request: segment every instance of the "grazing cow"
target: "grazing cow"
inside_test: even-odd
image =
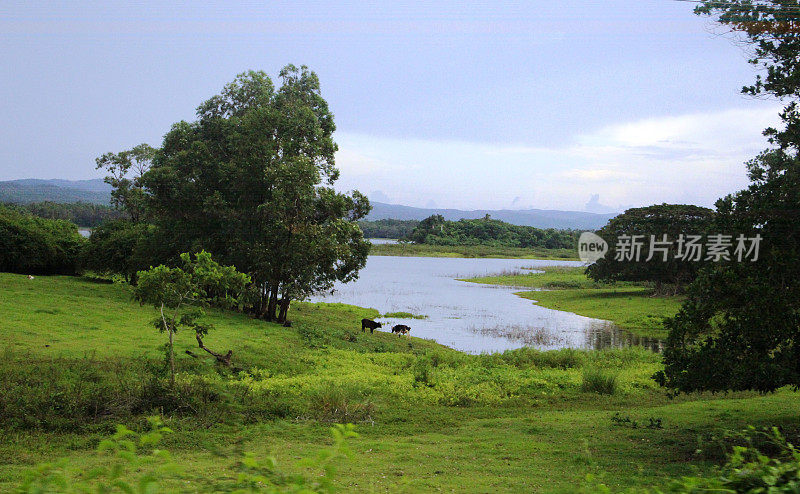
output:
[[[366,328],[370,328],[370,333],[374,333],[374,329],[382,327],[381,323],[368,319],[365,318],[361,320],[362,329],[362,333]]]
[[[411,329],[410,327],[406,325],[398,324],[399,325],[395,325],[392,329],[392,333],[397,333],[399,337],[400,335],[401,334],[407,334],[409,333]]]
[[[35,279],[34,278],[34,276],[30,275],[28,275],[28,279],[31,280]]]

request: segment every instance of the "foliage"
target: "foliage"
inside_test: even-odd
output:
[[[449,246],[460,245],[488,245],[524,248],[571,249],[575,247],[576,241],[576,232],[568,230],[540,229],[534,227],[515,225],[498,220],[491,219],[489,215],[482,219],[462,219],[456,222],[452,221],[447,221],[440,215],[433,215],[421,221],[408,236],[407,239],[418,244],[445,245]]]
[[[796,3],[772,1],[758,2],[733,1],[724,3],[705,2],[697,8],[700,13],[718,14],[720,23],[741,32],[756,51],[751,62],[767,69],[766,78],[757,77],[755,85],[743,88],[745,94],[781,97],[790,100],[781,114],[782,129],[769,128],[765,132],[773,146],[746,164],[751,182],[749,188],[718,200],[716,225],[721,230],[751,238],[760,235],[760,252],[757,261],[738,262],[734,259],[709,267],[692,286],[682,310],[668,325],[670,334],[664,355],[665,370],[656,376],[659,382],[677,391],[751,389],[767,392],[785,385],[800,385],[800,233],[797,227],[797,212],[800,207],[800,113],[796,105],[800,94],[800,67],[797,63],[797,48],[800,44],[800,32],[794,29],[781,31],[788,23],[793,25],[800,17]]]
[[[167,332],[169,336],[168,351],[171,381],[175,381],[175,370],[173,340],[175,334],[181,326],[193,330],[201,348],[203,348],[202,339],[212,327],[200,319],[205,315],[200,307],[204,305],[214,305],[218,307],[231,308],[237,305],[244,290],[250,279],[246,274],[240,273],[232,266],[222,266],[215,262],[207,252],[202,251],[193,257],[187,253],[181,254],[183,268],[172,268],[162,265],[138,272],[138,283],[134,291],[134,297],[143,304],[150,304],[159,310],[159,317],[153,321],[154,326],[162,332]]]
[[[6,204],[6,207],[13,208],[30,213],[41,218],[67,220],[81,227],[93,228],[98,226],[105,221],[120,219],[122,215],[121,212],[111,208],[110,206],[85,202],[62,203],[47,201],[16,205]]]
[[[82,260],[83,267],[99,274],[118,274],[124,276],[126,280],[135,282],[137,271],[147,268],[150,264],[150,251],[148,247],[148,240],[153,234],[152,226],[142,223],[135,223],[128,220],[116,220],[103,223],[92,231],[91,235],[83,251]]]
[[[75,225],[67,221],[44,219],[0,205],[0,271],[27,274],[76,274],[78,267],[79,255],[85,240],[78,232]]]
[[[40,464],[25,473],[25,480],[13,491],[22,494],[34,494],[50,492],[73,493],[98,492],[108,493],[117,492],[146,494],[159,491],[172,481],[180,481],[183,489],[220,492],[311,493],[332,493],[338,490],[333,482],[336,475],[336,461],[351,456],[347,441],[358,436],[352,424],[343,425],[337,424],[330,428],[333,444],[301,462],[303,466],[317,470],[322,470],[323,474],[310,476],[285,473],[278,468],[277,460],[271,456],[262,462],[252,453],[244,453],[231,472],[221,479],[209,479],[201,475],[192,475],[180,469],[167,450],[156,449],[164,436],[174,432],[164,425],[160,417],[149,417],[150,432],[139,434],[122,425],[118,425],[114,434],[100,442],[97,448],[97,455],[111,455],[111,467],[101,466],[82,476],[74,475],[66,458],[57,463]]]
[[[375,244],[370,247],[369,255],[391,256],[474,258],[533,259],[577,260],[577,254],[575,248],[565,249],[525,248],[490,245],[444,245],[416,244],[403,242],[392,244]]]
[[[588,267],[586,271],[589,277],[598,281],[649,281],[661,284],[666,283],[675,285],[676,289],[694,279],[703,263],[689,259],[683,260],[677,256],[679,245],[677,241],[681,235],[705,235],[712,223],[714,212],[707,208],[689,205],[671,205],[664,204],[638,208],[633,208],[611,219],[608,224],[597,232],[608,244],[609,249],[604,258],[600,259]],[[632,236],[641,234],[642,238],[641,256],[638,260],[618,259],[618,242],[621,236]],[[654,250],[651,258],[651,249],[665,247],[654,243],[663,240],[665,234],[670,243],[666,250],[666,262],[662,251]]]
[[[374,221],[360,220],[358,223],[364,234],[364,238],[379,238],[400,239],[408,236],[420,222],[417,220],[382,219]]]
[[[111,194],[111,203],[119,210],[124,212],[130,220],[135,223],[144,219],[146,208],[146,197],[142,182],[142,178],[149,168],[154,157],[156,150],[147,144],[141,144],[131,149],[117,153],[107,153],[96,159],[96,169],[105,169],[110,174],[103,180],[114,188]]]
[[[268,320],[285,320],[291,300],[301,299],[311,292],[328,289],[337,281],[351,281],[365,264],[369,246],[356,222],[369,212],[369,201],[357,191],[349,195],[336,192],[332,187],[339,175],[334,158],[337,147],[332,137],[335,127],[332,114],[322,96],[318,76],[306,68],[288,65],[280,72],[281,84],[277,89],[265,73],[253,71],[241,74],[220,93],[198,106],[196,122],[179,122],[167,133],[150,169],[141,177],[148,201],[148,215],[158,227],[157,238],[172,253],[165,258],[173,258],[180,252],[209,250],[221,261],[249,274],[255,286],[250,298],[255,314]]]
[[[121,424],[117,426],[115,434],[99,443],[97,450],[98,454],[109,455],[113,458],[111,467],[102,466],[87,472],[84,478],[77,479],[65,472],[69,466],[66,460],[54,464],[50,463],[38,465],[26,473],[26,479],[14,492],[35,494],[50,492],[72,493],[97,492],[119,492],[144,494],[153,492],[157,489],[162,477],[174,475],[178,468],[171,460],[169,452],[153,448],[160,442],[163,436],[174,431],[165,426],[159,417],[150,417],[148,421],[150,425],[150,431],[139,435]],[[151,473],[139,473],[144,467],[157,463],[160,467],[157,474]],[[136,475],[135,483],[127,479],[132,475]]]
[[[613,395],[617,389],[617,375],[609,373],[601,369],[593,368],[588,368],[584,370],[582,377],[581,390],[584,392],[591,392],[601,394]]]

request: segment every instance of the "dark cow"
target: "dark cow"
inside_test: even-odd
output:
[[[399,325],[395,325],[392,329],[392,333],[397,333],[399,337],[400,335],[401,334],[407,334],[409,333],[411,329],[410,327],[406,325],[398,324]]]
[[[380,328],[382,327],[381,323],[368,319],[365,318],[361,320],[362,327],[362,331],[366,331],[364,330],[368,328],[370,329],[370,333],[373,333],[375,328]]]

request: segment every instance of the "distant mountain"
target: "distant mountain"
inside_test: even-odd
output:
[[[523,210],[468,210],[421,208],[375,202],[371,202],[373,208],[366,220],[388,219],[421,220],[435,214],[440,214],[447,220],[472,219],[481,218],[488,214],[493,218],[513,224],[543,228],[594,230],[602,227],[617,214],[600,214],[587,212],[533,209]]]
[[[63,203],[84,202],[99,204],[110,204],[112,188],[101,179],[83,180],[74,181],[57,179],[48,180],[38,179],[22,179],[9,181],[0,181],[0,202],[8,202],[22,204],[37,202],[48,201]]]
[[[593,230],[604,226],[615,214],[601,214],[586,212],[532,209],[524,210],[466,210],[431,208],[419,208],[372,201],[373,209],[366,219],[371,220],[388,219],[421,220],[435,214],[440,214],[447,220],[472,219],[481,218],[488,214],[493,218],[514,224],[542,228]],[[35,202],[49,201],[62,203],[85,202],[100,204],[110,204],[111,187],[100,179],[74,181],[57,179],[48,180],[38,179],[21,179],[23,180],[0,181],[0,202],[8,202],[24,204]]]

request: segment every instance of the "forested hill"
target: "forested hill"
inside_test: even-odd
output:
[[[460,219],[479,219],[488,214],[495,219],[518,225],[543,228],[591,230],[602,228],[615,214],[598,214],[586,212],[533,209],[523,210],[470,210],[421,208],[377,202],[372,201],[373,210],[365,219],[372,221],[386,219],[409,220],[422,220],[433,215],[441,215],[447,220],[456,221]],[[100,179],[74,181],[62,180],[22,179],[24,180],[0,181],[0,203],[10,203],[25,204],[49,201],[59,203],[81,202],[104,205],[109,204],[111,187]]]
[[[21,179],[23,180],[0,181],[0,203],[8,203],[25,204],[43,202],[70,203],[80,202],[106,205],[110,203],[111,187],[101,179],[83,180],[74,181],[55,179],[51,180],[35,179]]]
[[[371,201],[373,209],[366,219],[372,221],[383,219],[414,220],[422,220],[434,215],[441,215],[445,220],[454,221],[462,219],[478,219],[483,218],[488,214],[494,219],[517,225],[542,228],[594,230],[602,227],[617,214],[600,214],[585,212],[535,209],[521,210],[478,210],[434,209],[420,208],[376,202]]]

